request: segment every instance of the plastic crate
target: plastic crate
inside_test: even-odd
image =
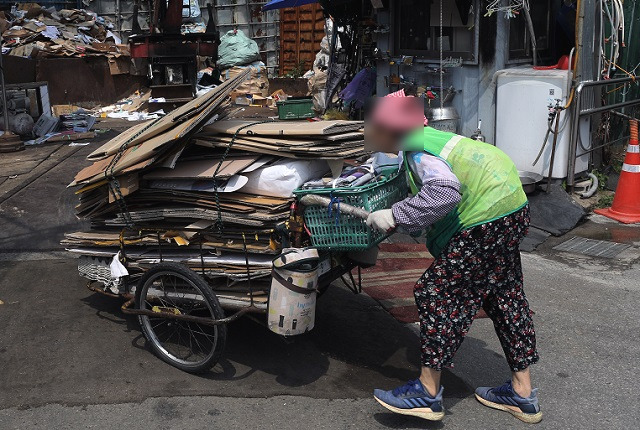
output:
[[[311,98],[291,98],[285,101],[280,101],[276,102],[278,110],[279,119],[284,120],[311,118],[315,116],[313,109],[313,102]]]
[[[376,245],[390,235],[367,227],[365,220],[320,206],[307,206],[304,211],[305,223],[311,234],[311,241],[313,246],[320,249],[347,250],[364,250]],[[384,179],[360,187],[346,188],[304,190],[300,189],[293,191],[298,198],[307,194],[315,194],[338,199],[343,203],[362,208],[370,212],[391,207],[391,205],[407,197],[407,184],[403,171],[394,170],[383,172]]]

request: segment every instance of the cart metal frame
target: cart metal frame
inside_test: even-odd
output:
[[[140,303],[136,303],[137,289],[142,287],[143,275],[155,266],[165,263],[165,248],[169,247],[163,243],[161,230],[148,228],[124,228],[120,235],[120,250],[121,262],[131,274],[123,278],[123,282],[118,287],[118,293],[110,292],[102,281],[90,280],[86,286],[90,291],[111,297],[125,300],[121,307],[123,314],[182,322],[212,327],[226,325],[235,321],[248,314],[260,314],[267,315],[269,301],[258,304],[254,299],[255,294],[249,259],[246,244],[246,238],[243,242],[243,250],[245,258],[246,278],[250,298],[246,305],[233,305],[218,297],[216,285],[220,286],[220,280],[226,278],[227,286],[232,285],[237,282],[224,275],[215,275],[219,282],[207,273],[204,258],[205,253],[210,250],[203,248],[202,240],[199,241],[199,256],[194,253],[194,257],[199,257],[201,262],[200,267],[192,267],[182,263],[178,263],[191,271],[195,275],[205,281],[211,293],[218,301],[224,313],[222,318],[207,318],[175,312],[171,308],[143,309]],[[342,280],[349,290],[356,294],[361,293],[361,267],[369,267],[363,263],[359,263],[349,258],[348,252],[340,252],[324,251],[320,253],[322,263],[326,265],[328,260],[329,267],[320,273],[317,291],[319,297],[338,279]],[[144,232],[154,232],[157,240],[159,263],[141,264],[133,268],[128,265],[127,248],[124,238],[127,231],[134,230],[140,234]],[[202,301],[206,303],[206,299],[193,297],[193,301]],[[267,325],[266,317],[263,322],[258,318],[252,319]],[[155,342],[149,338],[145,332],[146,341]],[[357,269],[357,273],[354,277],[353,269]],[[230,315],[226,315],[228,311],[233,311]],[[167,361],[165,357],[159,356],[163,360]],[[259,277],[265,280],[265,275]]]

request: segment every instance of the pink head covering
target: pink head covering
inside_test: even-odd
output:
[[[401,89],[401,90],[391,93],[385,96],[386,98],[405,97],[414,97],[412,96],[407,96],[405,93],[404,89]],[[428,126],[428,120],[424,114],[424,111],[423,114],[423,124],[425,127]]]
[[[405,95],[404,89],[402,89],[379,99],[372,115],[373,122],[378,125],[396,131],[403,132],[410,131],[418,127],[428,125],[428,121],[424,113],[424,108],[423,101],[419,98]]]

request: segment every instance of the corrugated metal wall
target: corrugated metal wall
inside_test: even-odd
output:
[[[260,10],[267,0],[216,0],[214,4],[214,18],[222,34],[237,27],[258,43],[262,56],[263,61],[267,66],[271,75],[277,75],[279,68],[279,56],[280,50],[278,41],[280,32],[279,27],[279,10],[264,12]],[[111,19],[116,25],[119,34],[125,41],[131,32],[133,15],[134,0],[85,0],[88,9]],[[139,23],[142,29],[147,29],[148,13],[151,1],[145,0],[139,2]],[[210,0],[198,0],[205,25],[208,21],[208,14],[206,4],[213,2]]]
[[[85,8],[94,12],[101,16],[108,18],[116,25],[116,32],[124,42],[131,33],[133,20],[134,0],[84,0]],[[142,29],[148,29],[148,14],[150,2],[145,0],[137,2],[139,5],[139,16],[138,20]]]

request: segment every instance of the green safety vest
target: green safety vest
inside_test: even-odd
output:
[[[519,210],[527,204],[527,197],[523,190],[517,169],[509,157],[496,147],[483,142],[470,139],[453,133],[443,132],[430,127],[412,133],[405,141],[405,152],[423,151],[440,158],[447,162],[460,182],[461,202],[443,218],[431,226],[427,234],[427,246],[431,254],[435,257],[439,255],[453,236],[460,231],[501,218]],[[420,192],[417,179],[408,164],[408,154],[404,153],[404,161],[412,194]]]

